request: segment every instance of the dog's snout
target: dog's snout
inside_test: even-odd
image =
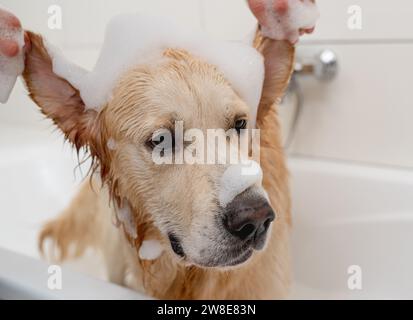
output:
[[[275,218],[274,212],[266,199],[259,197],[254,197],[246,199],[241,196],[237,196],[227,207],[227,211],[224,224],[226,229],[234,236],[243,241],[251,241],[253,247],[258,250],[264,246],[266,234],[271,223]]]

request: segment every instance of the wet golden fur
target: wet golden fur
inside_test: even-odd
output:
[[[157,181],[155,176],[146,176],[140,172],[134,172],[132,160],[147,161],[143,156],[137,156],[130,142],[139,143],[157,121],[168,121],[160,116],[156,105],[146,105],[145,110],[152,110],[150,114],[142,115],[143,109],[134,107],[138,103],[149,103],[151,92],[143,88],[181,85],[175,89],[182,93],[177,102],[180,106],[191,105],[193,99],[207,108],[216,102],[228,99],[238,113],[246,112],[246,106],[232,92],[229,84],[216,68],[181,50],[169,49],[164,54],[165,61],[159,66],[141,66],[133,69],[123,76],[115,90],[113,100],[99,112],[85,109],[76,89],[52,72],[50,59],[40,36],[30,33],[32,48],[27,56],[24,76],[30,95],[46,116],[52,119],[76,148],[88,148],[93,158],[96,171],[91,180],[84,183],[70,205],[58,218],[47,223],[40,234],[39,242],[42,249],[45,238],[51,238],[61,254],[58,258],[62,261],[82,254],[86,248],[91,247],[103,251],[111,280],[162,299],[273,299],[286,297],[291,279],[289,241],[291,219],[287,169],[280,139],[280,132],[275,103],[281,98],[291,76],[295,49],[285,41],[274,41],[262,38],[258,31],[253,45],[265,56],[266,76],[257,118],[257,127],[261,129],[261,164],[264,174],[263,185],[270,197],[271,203],[278,215],[272,226],[271,235],[265,250],[258,252],[246,263],[236,268],[222,270],[202,268],[183,264],[176,258],[165,238],[153,222],[152,211],[157,211],[153,199],[157,193],[144,185],[159,185],[165,181]],[[137,224],[138,236],[135,240],[111,223],[115,205],[121,206],[126,197],[129,201]],[[159,259],[152,261],[139,260],[137,252],[143,239],[159,239],[166,249]],[[187,212],[186,197],[192,197],[196,203],[199,192],[209,187],[206,181],[199,179],[187,188],[194,188],[194,193],[178,194],[168,185],[161,194],[167,198],[177,197],[176,203],[182,203],[181,212]],[[194,125],[201,127],[222,127],[226,125],[216,115],[218,111],[209,108]],[[117,150],[111,150],[106,146],[109,138],[117,140]],[[144,93],[140,96],[129,94],[138,87]],[[182,177],[172,182],[177,185],[189,182]],[[75,255],[69,253],[68,248],[74,244],[76,249]],[[184,225],[189,217],[185,215],[179,217]],[[169,96],[157,96],[156,99],[174,99]],[[195,121],[195,115],[184,121]],[[213,90],[208,87],[219,87],[220,91]],[[202,197],[212,196],[201,192]],[[146,124],[140,121],[145,116]],[[188,172],[189,177],[197,172]]]

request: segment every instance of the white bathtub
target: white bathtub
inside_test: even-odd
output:
[[[49,277],[48,264],[40,260],[37,244],[37,235],[43,222],[53,217],[68,204],[82,178],[80,170],[73,170],[77,165],[77,156],[72,151],[69,145],[64,145],[62,137],[58,133],[51,134],[51,130],[47,129],[42,130],[10,126],[0,124],[0,201],[2,205],[0,212],[0,299],[135,299],[143,299],[148,298],[140,294],[119,286],[105,282],[105,270],[101,266],[98,255],[89,254],[85,257],[63,267],[62,276],[62,290],[50,290],[47,285]]]
[[[292,176],[293,210],[294,214],[293,249],[296,287],[293,294],[294,298],[385,299],[413,299],[413,293],[413,212],[413,171],[372,167],[307,159],[290,159],[289,163]],[[347,285],[349,277],[348,268],[355,265],[361,268],[362,290],[350,290]]]
[[[291,158],[289,162],[292,178],[294,219],[293,248],[295,279],[292,298],[413,298],[413,277],[409,274],[413,267],[412,251],[410,247],[413,243],[412,221],[413,213],[413,172],[348,164],[301,158]],[[68,145],[64,146],[60,134],[51,135],[49,130],[27,130],[1,125],[0,130],[0,198],[2,206],[0,217],[0,247],[21,254],[38,259],[36,237],[42,222],[52,217],[67,205],[82,177],[78,170],[75,179],[74,170],[77,163],[76,157]],[[4,289],[22,283],[5,277],[14,278],[19,275],[10,265],[10,254],[0,252],[0,299]],[[360,266],[362,271],[362,290],[349,290],[347,284],[348,277],[347,270],[350,265]],[[104,279],[99,262],[89,259],[69,267]],[[21,260],[18,256],[16,261],[26,261],[17,269],[33,280],[37,275],[30,277],[30,273],[42,267],[31,268],[29,260]],[[34,281],[31,285],[37,285],[40,281]],[[94,290],[89,287],[81,290]],[[40,296],[32,290],[34,296]]]

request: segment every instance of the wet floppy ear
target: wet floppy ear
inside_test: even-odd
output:
[[[295,51],[294,46],[287,41],[278,41],[267,38],[261,36],[260,32],[258,31],[254,41],[254,47],[264,56],[265,70],[265,77],[260,104],[260,109],[267,108],[269,107],[282,97],[287,87],[293,71],[294,61],[294,53]]]
[[[41,36],[27,31],[31,46],[30,49],[26,54],[25,69],[23,75],[30,97],[40,108],[43,114],[52,119],[55,124],[64,134],[67,140],[71,142],[77,149],[86,146],[93,148],[94,141],[97,137],[97,122],[98,114],[96,110],[90,109],[86,109],[78,90],[71,85],[68,81],[60,77],[53,72],[52,60],[45,46]]]

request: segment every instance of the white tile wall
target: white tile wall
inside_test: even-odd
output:
[[[246,0],[201,0],[204,15],[206,31],[214,37],[219,39],[232,40],[242,40],[256,27],[256,21],[249,9]]]
[[[409,0],[316,0],[320,8],[321,18],[317,27],[317,32],[305,39],[310,40],[347,40],[352,41],[356,40],[379,39],[413,39],[413,2]],[[347,26],[348,19],[350,15],[347,8],[354,5],[359,6],[362,10],[362,30],[350,30]]]
[[[312,55],[326,48],[332,49],[338,56],[340,68],[337,78],[331,83],[323,84],[309,77],[299,79],[304,99],[304,103],[295,138],[291,151],[298,154],[403,166],[413,166],[413,103],[410,97],[412,88],[411,75],[413,71],[413,43],[411,44],[368,44],[330,45],[302,47],[298,54],[305,55]]]

